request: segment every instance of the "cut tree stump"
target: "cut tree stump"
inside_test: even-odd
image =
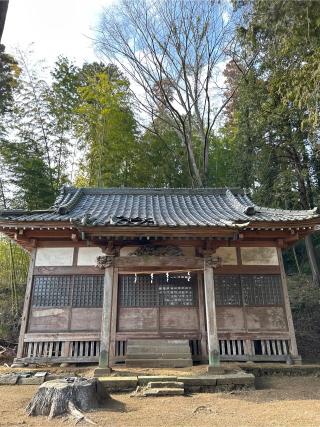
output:
[[[50,419],[57,416],[69,414],[75,418],[78,422],[83,419],[88,422],[94,423],[84,416],[80,411],[88,411],[98,407],[108,398],[108,394],[101,383],[95,378],[90,379],[80,378],[68,378],[49,381],[42,384],[28,405],[26,409],[27,414],[31,416],[44,415],[49,417]]]

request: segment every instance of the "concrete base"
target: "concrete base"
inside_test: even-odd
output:
[[[287,359],[287,364],[298,365],[302,365],[302,360],[301,356],[297,356],[295,357],[291,356],[290,360],[291,358],[290,363]]]
[[[135,375],[131,377],[100,377],[99,380],[109,393],[110,392],[126,392],[135,390],[138,384],[138,379]]]
[[[184,389],[189,392],[204,392],[229,391],[234,389],[253,388],[255,379],[254,375],[241,371],[238,372],[220,375],[210,375],[195,377],[150,377],[145,376],[141,377],[100,377],[99,380],[108,392],[122,392],[135,390],[137,386],[153,390],[166,389],[166,391],[172,389]],[[161,395],[161,391],[160,393],[155,392],[154,395]],[[168,394],[174,393],[169,391]]]
[[[173,382],[177,381],[177,377],[175,376],[138,376],[138,385],[141,386],[146,386],[148,383],[153,382]]]
[[[13,361],[13,362],[10,367],[13,368],[23,368],[27,366],[28,365],[22,362],[18,359],[15,358]]]
[[[221,367],[211,366],[209,364],[207,371],[209,374],[216,375],[222,375],[226,373],[226,371],[225,369]]]
[[[143,392],[143,396],[148,397],[168,396],[179,396],[184,395],[184,389],[182,388],[152,388],[148,389]]]
[[[109,376],[111,374],[112,370],[112,369],[108,367],[109,368],[99,368],[99,367],[94,370],[94,377],[100,377]]]

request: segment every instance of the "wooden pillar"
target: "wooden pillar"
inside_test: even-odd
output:
[[[204,286],[203,279],[203,275],[199,272],[197,276],[198,288],[198,295],[199,317],[199,322],[201,337],[201,360],[206,360],[207,356],[207,335],[206,328],[205,307]]]
[[[106,374],[109,369],[110,355],[110,338],[111,324],[112,302],[113,285],[114,275],[114,271],[113,256],[107,256],[108,260],[105,267],[104,284],[103,309],[102,314],[101,337],[100,347],[99,368],[104,369]]]
[[[281,275],[282,284],[285,310],[287,319],[289,333],[290,339],[290,347],[289,352],[292,357],[293,361],[299,362],[301,359],[298,352],[295,333],[290,304],[287,285],[287,279],[284,267],[282,252],[280,248],[278,248],[278,257]]]
[[[110,338],[110,350],[109,363],[113,364],[115,356],[116,350],[116,338],[117,326],[118,304],[118,268],[114,268],[113,283],[112,302],[111,315]]]
[[[22,316],[20,330],[18,345],[17,354],[17,359],[23,358],[24,336],[27,330],[28,322],[29,312],[31,301],[32,290],[33,274],[36,256],[36,249],[33,249],[31,255],[27,280],[26,290],[25,295],[23,311]]]
[[[220,367],[220,353],[218,336],[217,329],[216,314],[215,295],[214,284],[213,269],[207,260],[205,260],[204,271],[204,283],[205,293],[206,315],[207,326],[208,344],[209,367]]]

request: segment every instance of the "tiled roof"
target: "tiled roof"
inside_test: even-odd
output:
[[[127,226],[141,225],[148,226],[203,226],[226,227],[256,222],[288,222],[305,221],[319,217],[316,209],[310,210],[290,210],[272,209],[256,206],[241,189],[221,189],[215,188],[193,189],[147,189],[113,188],[109,189],[64,187],[52,208],[48,210],[38,211],[6,211],[0,212],[0,222],[12,221],[17,222],[49,222],[56,221],[76,223],[88,226],[114,226],[118,225]]]

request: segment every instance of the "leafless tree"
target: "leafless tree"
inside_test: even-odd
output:
[[[144,117],[148,116],[153,122],[156,117],[166,122],[176,130],[187,151],[190,175],[195,186],[205,186],[208,169],[209,147],[215,124],[233,94],[228,99],[220,96],[223,90],[221,80],[223,66],[230,57],[230,53],[234,49],[236,14],[226,0],[120,0],[117,4],[106,8],[103,13],[97,35],[97,49],[110,60],[117,62],[129,76],[136,90],[134,95],[140,112]],[[199,148],[195,149],[194,137],[195,131],[197,141],[201,141],[201,156],[197,155]]]

